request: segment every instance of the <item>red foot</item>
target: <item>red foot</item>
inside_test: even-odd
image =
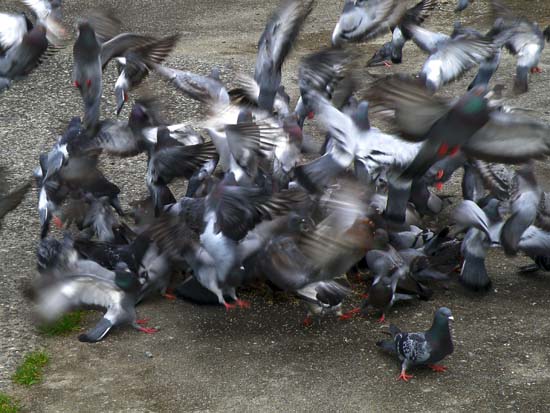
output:
[[[391,68],[392,67],[392,63],[387,61],[383,61],[383,65],[387,68]]]
[[[62,220],[58,217],[57,216],[53,216],[52,218],[52,222],[58,229],[62,229],[63,228],[63,224]]]
[[[438,156],[440,157],[444,157],[447,153],[449,149],[449,147],[447,143],[442,143],[438,150]]]
[[[308,327],[312,325],[313,323],[312,317],[308,316],[302,321],[302,325],[305,327]]]
[[[383,313],[380,318],[378,320],[379,323],[384,323],[385,321],[385,316]]]
[[[125,91],[124,93],[124,101],[127,102],[128,100],[128,95]]]
[[[75,80],[73,84],[75,88],[80,88],[80,86],[81,86],[79,82]]]
[[[360,313],[361,309],[357,307],[343,314],[338,318],[341,320],[347,320],[353,318],[355,315]]]
[[[139,325],[144,325],[148,323],[149,319],[147,318],[143,319],[140,319],[136,320],[136,323]]]
[[[231,309],[235,309],[236,307],[236,305],[234,304],[230,304],[225,302],[224,305],[224,306],[226,310],[226,311],[230,311]]]
[[[543,69],[537,66],[533,67],[530,70],[531,73],[542,73]]]
[[[429,364],[428,367],[433,370],[431,371],[438,372],[443,372],[447,371],[447,367],[440,365],[435,365]]]
[[[369,295],[368,293],[365,293],[361,295],[361,298],[366,299],[368,299]]]
[[[396,379],[397,381],[402,380],[406,382],[407,382],[415,376],[411,375],[407,375],[405,370],[402,370],[400,374]]]
[[[451,156],[455,156],[459,151],[460,149],[460,146],[456,145],[458,146],[453,147],[449,152],[450,157]]]
[[[92,82],[90,81],[92,80],[88,79],[86,81],[86,86],[89,88],[90,87]]]
[[[174,300],[178,298],[175,295],[167,293],[166,293],[162,296],[165,298],[169,300]]]
[[[312,119],[314,118],[315,114],[313,111],[311,111],[307,114],[307,118],[311,120]]]
[[[144,333],[149,334],[153,334],[157,332],[158,332],[158,330],[154,328],[140,327],[138,330]]]
[[[437,180],[441,180],[443,178],[444,174],[444,173],[443,169],[439,169],[437,172],[436,177]]]
[[[436,182],[434,186],[436,189],[436,190],[440,191],[442,190],[444,185],[443,182]]]
[[[245,300],[237,299],[235,302],[236,305],[240,308],[249,308],[251,307],[251,303],[250,302]]]

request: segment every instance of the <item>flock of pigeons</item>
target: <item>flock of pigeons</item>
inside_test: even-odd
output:
[[[491,0],[494,26],[485,34],[457,24],[450,35],[432,32],[421,26],[438,1],[424,0],[410,8],[403,0],[347,0],[332,37],[332,46],[303,58],[299,71],[300,98],[293,110],[281,81],[281,68],[314,5],[314,0],[283,0],[260,37],[254,76],[239,75],[235,89],[226,88],[215,69],[208,77],[167,67],[163,63],[178,42],[178,34],[160,38],[121,31],[121,24],[111,13],[92,11],[79,20],[73,48],[74,63],[73,80],[83,99],[84,116],[72,118],[52,149],[41,155],[35,174],[42,236],[38,248],[38,275],[29,292],[42,318],[50,321],[77,307],[101,307],[106,313],[96,326],[79,337],[81,341],[98,342],[115,326],[128,324],[145,333],[155,332],[136,317],[135,305],[157,293],[166,294],[174,273],[189,275],[173,292],[196,303],[224,305],[227,310],[250,305],[237,297],[237,287],[261,280],[274,290],[293,294],[308,304],[307,325],[313,317],[333,313],[345,318],[373,309],[383,316],[397,300],[429,299],[433,292],[429,284],[449,282],[454,271],[467,288],[484,291],[492,285],[484,264],[488,248],[501,247],[507,255],[526,254],[534,263],[521,271],[550,270],[550,212],[546,194],[538,188],[533,162],[550,154],[550,127],[494,100],[501,92],[487,87],[504,47],[517,56],[516,93],[527,92],[529,72],[535,72],[549,29],[543,33],[534,22],[516,16],[498,0]],[[60,1],[23,0],[37,15],[34,24],[24,15],[0,14],[0,74],[3,88],[29,73],[50,51],[70,44],[61,22]],[[154,71],[188,97],[201,101],[210,113],[201,125],[166,124],[155,97],[138,97],[127,120],[100,119],[103,70],[114,59],[120,75],[114,86],[118,115],[130,93]],[[403,333],[391,325],[391,339],[377,343],[403,361],[400,379],[409,380],[408,367],[429,364],[436,372],[445,369],[434,364],[453,351],[450,329],[451,310],[441,307],[427,333]],[[418,76],[402,74],[376,77],[369,85],[357,76],[359,55],[350,43],[368,40],[390,31],[393,37],[369,61],[368,65],[401,63],[403,44],[411,40],[429,55]],[[131,203],[133,210],[124,212],[119,201],[120,188],[104,176],[98,166],[100,156],[133,156],[146,153],[148,198]],[[447,203],[429,189],[441,187],[458,169],[463,169],[463,200],[453,212],[451,225],[432,230],[421,228],[421,216],[439,214]],[[369,285],[362,308],[342,314],[341,302],[353,292],[344,275],[354,273]],[[455,100],[434,95],[437,90],[476,66],[480,68],[466,93]],[[4,215],[21,201],[29,184],[2,196],[0,212]],[[307,132],[307,123],[314,117],[327,133],[321,148]],[[186,182],[186,196],[176,200],[168,185],[183,178]],[[50,236],[51,223],[65,230],[62,238]],[[370,115],[388,127],[385,132],[370,125]],[[469,1],[460,1],[457,10],[465,9]]]

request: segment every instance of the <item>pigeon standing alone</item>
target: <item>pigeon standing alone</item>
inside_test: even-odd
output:
[[[436,364],[454,351],[449,322],[454,320],[450,309],[443,307],[436,311],[432,326],[426,332],[418,333],[411,333],[403,332],[397,327],[391,324],[389,329],[392,339],[379,341],[375,344],[383,349],[397,355],[398,359],[402,362],[400,375],[396,379],[408,382],[414,376],[407,374],[407,370],[411,367],[421,365],[425,365],[437,372],[444,372],[448,368]]]

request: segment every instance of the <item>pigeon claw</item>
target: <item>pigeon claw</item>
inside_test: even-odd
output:
[[[449,145],[446,143],[442,143],[438,150],[438,155],[439,157],[443,157],[446,156],[449,149]]]
[[[385,314],[382,314],[380,318],[379,317],[378,322],[382,324],[383,323],[385,322]]]
[[[174,300],[178,298],[174,295],[169,293],[165,293],[164,295],[163,293],[163,297],[169,300]]]
[[[312,111],[310,111],[309,113],[308,111],[307,118],[311,120],[312,119],[315,117],[315,113]]]
[[[383,65],[387,68],[391,68],[392,67],[392,63],[388,61],[384,60],[386,61],[383,61]]]
[[[358,307],[357,307],[339,316],[339,319],[342,320],[347,320],[352,318],[356,315],[360,313],[361,309]]]
[[[402,380],[406,382],[407,382],[415,376],[406,374],[406,370],[402,370],[400,374],[396,379],[397,381]]]
[[[531,68],[530,71],[532,74],[537,73],[542,73],[543,69],[537,66],[535,66]]]
[[[443,372],[447,371],[447,367],[441,365],[429,364],[428,366],[432,371],[437,372]]]
[[[144,325],[148,323],[149,319],[147,318],[143,319],[140,319],[136,320],[136,324],[140,325]]]
[[[245,300],[237,299],[234,304],[240,308],[249,308],[251,307],[251,303],[250,302]]]
[[[158,332],[158,330],[154,328],[140,327],[138,330],[144,333],[149,334],[153,334],[157,332]]]
[[[236,304],[230,304],[226,302],[223,303],[223,304],[227,312],[228,311],[229,311],[236,308]]]
[[[437,180],[441,180],[442,179],[444,175],[444,171],[443,169],[439,169],[437,172],[436,177]]]
[[[454,156],[459,152],[460,148],[461,147],[457,145],[457,146],[454,147],[450,149],[449,154],[450,156]]]
[[[306,316],[302,322],[302,324],[304,327],[308,327],[312,325],[313,323],[312,317],[310,316]]]
[[[434,186],[436,189],[436,190],[440,191],[442,190],[444,185],[443,182],[436,182]]]
[[[52,219],[53,224],[59,229],[62,229],[63,227],[63,223],[61,219],[57,216],[53,216]]]
[[[364,299],[368,299],[369,295],[368,293],[363,293],[365,294],[361,294],[361,298]]]

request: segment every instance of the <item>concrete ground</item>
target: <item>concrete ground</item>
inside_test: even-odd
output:
[[[151,325],[161,328],[156,335],[144,335],[127,328],[113,331],[104,342],[92,345],[77,342],[77,333],[61,338],[48,338],[38,335],[20,289],[35,271],[34,252],[39,233],[35,189],[16,212],[9,214],[0,233],[0,389],[18,398],[29,412],[328,411],[497,411],[547,411],[550,402],[549,331],[550,279],[544,273],[522,278],[515,270],[525,259],[508,260],[500,251],[492,251],[487,264],[495,287],[486,295],[470,294],[453,281],[448,290],[437,288],[432,301],[397,305],[387,319],[407,330],[424,330],[430,325],[434,310],[445,304],[454,312],[455,353],[445,361],[450,370],[442,375],[419,369],[411,383],[395,382],[399,362],[379,352],[374,344],[388,327],[379,325],[374,318],[358,318],[344,323],[331,318],[306,329],[300,325],[305,310],[292,299],[274,299],[268,294],[247,291],[242,295],[252,301],[252,308],[227,314],[222,308],[196,307],[184,302],[152,299],[137,308],[140,317],[151,317]],[[275,2],[193,0],[109,1],[101,3],[114,9],[128,30],[159,35],[182,33],[182,39],[168,64],[205,74],[214,66],[221,67],[223,80],[230,82],[238,71],[252,72],[257,40]],[[70,117],[81,114],[80,98],[71,85],[72,56],[70,47],[56,54],[25,80],[17,83],[0,97],[0,162],[10,169],[9,183],[14,185],[30,177],[40,152],[50,147]],[[293,54],[284,68],[284,82],[295,100],[298,59],[328,44],[343,1],[318,0]],[[124,159],[106,158],[102,168],[121,189],[124,204],[145,194],[145,158]],[[201,119],[200,107],[174,91],[153,75],[146,86],[165,102],[168,119],[197,124]],[[532,77],[529,94],[511,100],[515,105],[535,110],[534,116],[550,121],[548,89],[550,55],[545,51],[540,62],[544,72]],[[42,383],[26,389],[10,383],[10,376],[26,352],[43,347],[51,358]],[[546,1],[517,1],[516,9],[545,26],[550,21],[550,8]],[[442,2],[425,26],[445,32],[452,30],[454,2]],[[403,65],[373,72],[418,71],[425,57],[412,45],[406,45]],[[487,1],[478,0],[460,17],[463,22],[485,30]],[[104,116],[114,117],[114,68],[107,69],[104,96]],[[505,84],[510,95],[514,60],[506,55],[494,81]],[[65,2],[65,18],[71,23],[86,10],[90,2],[75,0]],[[449,95],[462,92],[474,74],[465,77],[442,92]],[[358,46],[368,58],[387,38],[378,39],[367,45]],[[538,174],[543,188],[550,176],[549,169],[541,163]],[[21,10],[14,0],[3,1],[2,10]],[[442,193],[457,194],[460,187],[455,179]],[[100,317],[99,313],[89,314],[84,327],[89,327]],[[345,304],[350,308],[360,301],[356,298]]]

